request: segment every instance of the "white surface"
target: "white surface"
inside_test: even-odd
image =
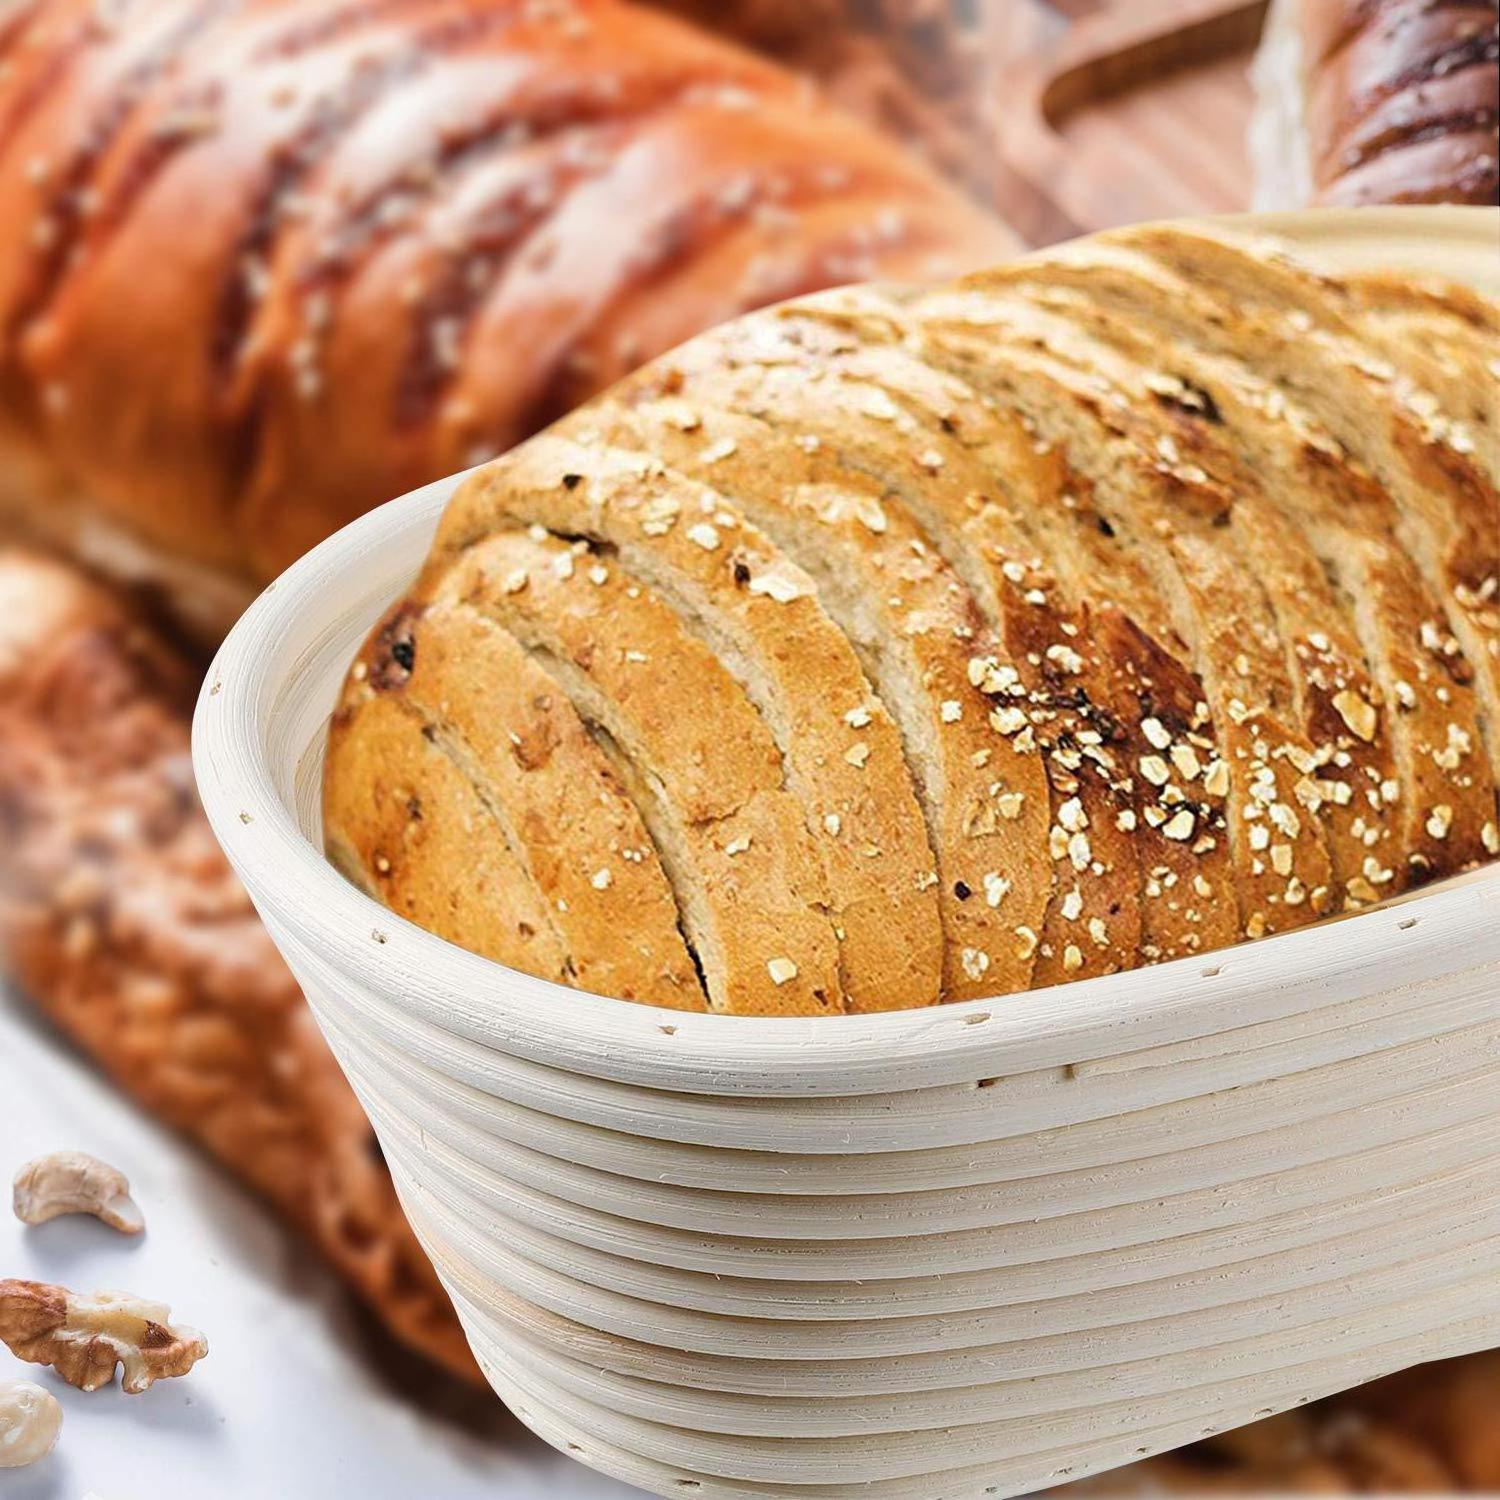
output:
[[[65,1410],[62,1434],[52,1455],[29,1469],[0,1472],[2,1500],[141,1500],[539,1500],[628,1500],[638,1493],[572,1464],[541,1444],[493,1404],[492,1438],[416,1409],[377,1372],[339,1284],[211,1164],[137,1112],[36,1026],[0,985],[0,1275],[52,1280],[82,1289],[121,1288],[170,1302],[174,1316],[205,1331],[211,1353],[189,1376],[130,1397],[113,1388],[83,1394],[0,1348],[0,1377],[33,1378],[57,1395]],[[15,1167],[36,1154],[68,1147],[90,1150],[126,1171],[149,1226],[138,1239],[123,1237],[90,1219],[70,1218],[27,1229],[9,1214],[9,1179]]]
[[[814,1485],[821,1500],[927,1500],[1016,1493],[1191,1440],[1420,1361],[1500,1343],[1500,864],[1395,905],[1191,960],[985,1002],[839,1019],[738,1018],[620,1005],[517,973],[441,942],[362,896],[322,858],[316,797],[327,716],[356,643],[412,576],[453,480],[376,510],[300,561],[239,622],[210,673],[195,725],[195,761],[209,817],[371,1114],[397,1182],[493,1381],[521,1418],[587,1462],[667,1497],[742,1500]],[[1259,219],[1344,263],[1423,264],[1493,286],[1493,217],[1480,210],[1394,210]]]

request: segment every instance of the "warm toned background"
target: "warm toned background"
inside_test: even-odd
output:
[[[1264,0],[973,0],[954,6],[946,0],[729,0],[665,0],[668,6],[696,20],[734,29],[742,39],[820,77],[846,107],[924,145],[931,160],[988,198],[1033,245],[1049,243],[1084,231],[1157,217],[1250,208],[1251,176],[1245,141],[1252,103],[1249,65],[1267,5]],[[951,17],[968,17],[955,37]]]
[[[987,8],[989,97],[998,141],[997,198],[1003,211],[1031,242],[1043,243],[1088,230],[1157,217],[1249,209],[1251,175],[1246,143],[1252,100],[1249,66],[1266,5],[1253,0],[1007,0]]]
[[[659,0],[692,19],[715,25],[821,78],[840,101],[895,133],[920,142],[934,161],[996,206],[1029,243],[1042,244],[1093,228],[1162,216],[1250,207],[1250,174],[1245,139],[1251,103],[1248,67],[1264,5],[1206,0],[972,0],[963,36],[939,35],[950,0]],[[73,1500],[90,1487],[108,1500],[144,1495],[147,1469],[170,1469],[183,1492],[254,1493],[407,1495],[427,1453],[442,1455],[433,1493],[450,1500],[481,1492],[515,1500],[547,1488],[570,1499],[623,1491],[536,1452],[493,1402],[443,1385],[415,1361],[393,1356],[371,1328],[325,1317],[331,1289],[219,1178],[154,1134],[138,1153],[161,1152],[159,1169],[142,1184],[153,1203],[153,1234],[119,1273],[82,1238],[69,1253],[78,1280],[112,1277],[176,1299],[185,1317],[236,1304],[210,1331],[222,1337],[201,1379],[152,1401],[153,1443],[139,1442],[138,1416],[104,1393],[74,1425],[71,1467],[45,1485],[7,1488],[25,1500]],[[1093,1493],[1492,1491],[1500,1488],[1500,1356],[1416,1372],[1094,1482]],[[136,1154],[126,1114],[105,1114],[87,1077],[29,1032],[24,1042],[0,1043],[0,1100],[16,1101],[27,1084],[28,1150],[66,1134],[69,1143]],[[252,1392],[283,1410],[321,1387],[345,1393],[321,1414],[324,1442],[252,1450]],[[181,1281],[172,1249],[202,1251],[215,1269],[195,1286]],[[142,1461],[139,1478],[80,1456],[126,1449]],[[393,1487],[375,1492],[367,1486],[377,1472]],[[311,1484],[291,1485],[299,1466]]]

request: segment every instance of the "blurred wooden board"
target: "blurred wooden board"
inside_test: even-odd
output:
[[[991,96],[1002,164],[995,190],[1000,212],[1032,243],[1046,243],[1076,233],[1145,219],[1246,209],[1252,197],[1246,135],[1253,99],[1247,71],[1266,8],[1265,0],[1118,0],[1105,4],[1071,0],[1071,21],[1033,0],[997,9]]]

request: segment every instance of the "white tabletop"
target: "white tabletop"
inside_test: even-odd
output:
[[[207,1334],[211,1353],[190,1375],[126,1397],[117,1385],[86,1395],[0,1350],[0,1378],[32,1378],[56,1393],[64,1408],[64,1428],[54,1453],[30,1469],[0,1472],[0,1500],[162,1500],[334,1500],[630,1500],[640,1493],[602,1478],[545,1448],[486,1396],[461,1393],[446,1382],[434,1393],[417,1362],[376,1358],[380,1345],[335,1279],[284,1234],[265,1211],[198,1154],[127,1104],[30,1018],[0,984],[0,1274],[55,1281],[83,1290],[118,1288],[170,1303],[175,1317]],[[132,1241],[89,1219],[70,1218],[27,1229],[10,1216],[7,1185],[14,1168],[34,1155],[66,1147],[88,1150],[125,1170],[147,1219],[147,1233]]]

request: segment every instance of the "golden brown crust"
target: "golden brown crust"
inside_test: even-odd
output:
[[[619,563],[602,558],[543,584],[567,583],[571,595],[601,608],[621,569],[635,580],[636,599],[626,593],[621,608],[638,615],[661,593],[670,605],[638,623],[629,642],[638,660],[625,659],[631,690],[659,700],[659,730],[678,738],[706,726],[718,743],[681,747],[667,759],[691,770],[694,779],[680,808],[688,823],[724,816],[724,796],[713,785],[756,745],[777,757],[776,775],[800,807],[826,886],[825,902],[840,937],[842,986],[852,1008],[873,1010],[934,1000],[940,959],[930,854],[895,726],[871,692],[849,642],[820,608],[808,578],[724,496],[625,452],[543,438],[456,500],[439,546],[461,546],[465,535],[486,525],[543,525],[570,536],[587,536]],[[733,666],[722,678],[727,712],[743,699],[746,739],[717,724],[695,699],[700,684],[721,679],[673,668],[673,661],[713,663],[715,652]],[[524,587],[498,599],[513,609],[528,604]],[[784,1008],[795,988],[784,980],[777,987]],[[462,586],[448,579],[443,588],[461,597]],[[755,865],[747,849],[736,867]]]
[[[934,274],[1001,254],[1011,236],[900,147],[822,102],[802,79],[651,10],[607,0],[515,5],[506,0],[431,0],[422,6],[334,1],[133,0],[106,13],[90,0],[42,0],[0,33],[0,219],[16,228],[0,240],[0,502],[77,536],[103,516],[155,553],[262,582],[369,505],[498,452],[647,358],[703,327],[769,301],[858,276]]]
[[[371,1130],[317,1031],[295,984],[214,841],[193,790],[188,754],[193,673],[105,591],[61,565],[8,548],[0,553],[0,947],[7,970],[42,1011],[134,1098],[210,1151],[307,1235],[403,1340],[471,1379],[476,1374],[452,1310],[400,1212]]]
[[[1310,273],[1275,244],[1239,243],[1201,232],[1163,233],[1146,228],[1110,236],[1166,269],[1194,311],[1220,300],[1236,308],[1235,329],[1246,357],[1327,432],[1337,449],[1388,490],[1395,507],[1394,536],[1424,577],[1441,613],[1426,623],[1458,684],[1453,699],[1472,696],[1493,726],[1500,726],[1500,492],[1478,459],[1470,431],[1404,370],[1372,355],[1340,312],[1338,279]],[[1500,732],[1482,745],[1460,709],[1456,721],[1478,753],[1489,757],[1494,779],[1500,779]]]
[[[1306,493],[1293,490],[1280,507],[1262,477],[1263,465],[1242,457],[1236,443],[1221,440],[1221,429],[1242,437],[1245,423],[1263,420],[1260,409],[1238,402],[1233,387],[1217,380],[1195,385],[1189,377],[1206,378],[1193,360],[1161,336],[1131,322],[1122,307],[1103,308],[1100,297],[1049,284],[1043,275],[1007,297],[997,285],[990,294],[989,310],[1018,334],[1044,339],[1050,352],[1108,386],[1107,419],[1147,453],[1170,454],[1176,467],[1192,474],[1199,492],[1213,496],[1213,521],[1235,539],[1247,567],[1261,582],[1272,617],[1246,627],[1279,646],[1292,692],[1291,708],[1312,751],[1294,761],[1298,803],[1323,823],[1341,904],[1357,906],[1402,888],[1405,866],[1389,869],[1382,860],[1392,833],[1375,816],[1394,769],[1377,689],[1365,666],[1364,652],[1350,624],[1348,599],[1338,598],[1310,541],[1287,515],[1307,517]],[[1273,485],[1285,495],[1291,484],[1283,477]]]
[[[1078,559],[1072,544],[1084,482],[1018,422],[992,410],[949,367],[940,348],[928,343],[916,359],[900,348],[916,336],[887,298],[854,289],[777,310],[753,336],[737,337],[732,327],[694,342],[691,351],[727,343],[760,386],[749,402],[757,412],[780,405],[795,429],[822,434],[824,449],[848,469],[877,477],[966,580],[1004,640],[1006,658],[990,685],[999,710],[1024,715],[1025,743],[1035,742],[1052,791],[1052,808],[1026,849],[1046,848],[1053,873],[1032,983],[1079,977],[1231,941],[1238,928],[1211,897],[1227,867],[1217,850],[1161,836],[1147,817],[1156,813],[1156,791],[1131,771],[1154,748],[1139,740],[1143,688],[1155,696],[1155,709],[1190,720],[1202,694],[1194,683],[1186,693],[1165,656],[1098,591],[1106,577],[1114,600],[1132,597],[1128,568],[1110,553]],[[1137,607],[1155,604],[1148,590],[1133,589]],[[1090,521],[1081,532],[1087,550],[1098,533]],[[1020,856],[1040,872],[1049,867],[1024,849]],[[1070,538],[1058,547],[1056,519]]]
[[[1150,713],[1149,744],[1126,773],[1148,784],[1145,820],[1198,855],[1215,859],[1226,842],[1232,858],[1242,931],[1257,936],[1311,919],[1326,888],[1326,854],[1316,830],[1296,810],[1286,766],[1273,752],[1277,745],[1302,745],[1286,718],[1286,694],[1277,692],[1281,664],[1244,632],[1245,613],[1255,602],[1225,557],[1179,523],[1178,492],[1189,480],[1121,442],[1110,432],[1097,391],[1025,341],[1007,341],[977,292],[919,298],[908,310],[924,347],[938,348],[993,400],[1022,417],[1042,443],[1060,448],[1080,483],[1069,502],[1076,524],[1065,545],[1081,554],[1111,599],[1148,624],[1148,634],[1203,693],[1192,704]],[[1292,857],[1282,869],[1260,859],[1253,833],[1272,824]],[[1214,898],[1213,864],[1192,873],[1198,913]]]
[[[1399,0],[1304,0],[1301,9],[1309,162],[1315,201],[1332,204],[1415,202],[1495,203],[1500,192],[1500,29],[1493,0],[1430,0],[1418,5]]]
[[[941,959],[931,856],[896,726],[870,689],[853,647],[820,606],[809,579],[729,497],[629,451],[610,449],[579,429],[580,441],[544,438],[496,468],[497,485],[475,484],[450,510],[439,546],[458,544],[469,526],[527,523],[590,538],[640,582],[664,596],[697,637],[724,660],[780,755],[785,784],[800,803],[824,872],[830,911],[840,938],[842,983],[852,1010],[930,1003],[937,996]],[[671,717],[694,718],[692,680],[657,685],[677,695]],[[719,756],[736,754],[734,738],[725,733]],[[638,644],[648,656],[654,649],[649,637]]]
[[[1465,287],[1378,271],[1368,271],[1346,277],[1335,289],[1342,291],[1341,309],[1362,338],[1388,360],[1400,362],[1417,383],[1438,398],[1442,410],[1465,426],[1493,485],[1500,486],[1500,414],[1497,410],[1496,388],[1500,372],[1500,308]]]
[[[473,602],[524,646],[606,734],[613,763],[647,816],[715,1004],[723,957],[700,913],[721,900],[716,872],[683,852],[684,829],[743,801],[747,761],[792,804],[789,889],[832,913],[845,998],[889,970],[891,950],[846,915],[879,908],[878,878],[860,892],[848,865],[825,860],[820,897],[803,838],[818,835],[857,728],[857,769],[886,777],[872,808],[916,786],[940,880],[945,999],[993,994],[1197,952],[1302,924],[1499,854],[1491,709],[1500,507],[1482,456],[1419,379],[1425,369],[1455,393],[1480,357],[1482,317],[1459,293],[1356,290],[1265,249],[1192,232],[1134,230],[934,291],[857,288],[790,303],[695,339],[516,450],[462,488],[446,515],[416,599]],[[1445,333],[1405,370],[1387,356],[1434,325]],[[585,588],[568,559],[598,554],[601,587]],[[721,765],[702,738],[718,722],[731,726]],[[769,1009],[749,991],[729,1009]]]
[[[511,637],[469,606],[429,601],[394,612],[372,638],[359,676],[345,696],[330,733],[325,819],[338,863],[361,885],[411,920],[486,957],[604,994],[678,1008],[702,1009],[703,994],[677,925],[677,909],[649,836],[611,768],[558,686]],[[617,920],[622,904],[632,914],[629,924]],[[339,790],[353,788],[361,795],[341,799]]]
[[[1379,822],[1400,829],[1370,878],[1381,888],[1406,861],[1417,880],[1450,871],[1495,852],[1493,693],[1499,660],[1500,506],[1481,469],[1469,461],[1462,429],[1338,321],[1341,283],[1297,274],[1285,264],[1266,272],[1287,307],[1260,307],[1262,259],[1191,235],[1180,253],[1205,259],[1193,278],[1108,239],[1081,246],[1053,265],[1006,268],[985,279],[1055,300],[1061,288],[1071,307],[1096,303],[1113,325],[1140,327],[1169,354],[1174,366],[1213,406],[1234,449],[1275,479],[1264,492],[1313,546],[1359,641],[1375,691],[1329,703],[1347,732],[1376,709],[1373,732],[1388,738],[1397,775],[1381,787]],[[1408,453],[1441,445],[1457,469],[1446,477],[1410,466]],[[1215,298],[1196,289],[1216,272],[1235,280]],[[1424,438],[1413,432],[1415,409],[1427,412]],[[1328,731],[1339,736],[1340,724],[1324,715]],[[1216,309],[1235,305],[1233,320]],[[1211,449],[1198,456],[1213,469]]]
[[[703,643],[686,631],[661,599],[617,564],[604,569],[602,580],[557,573],[554,559],[571,555],[563,544],[502,530],[468,550],[444,582],[444,595],[465,600],[514,634],[609,739],[637,797],[678,896],[683,927],[700,959],[711,1009],[743,1014],[822,1013],[847,1009],[822,861],[801,807],[785,785],[782,755],[763,719],[740,686]]]
[[[938,874],[936,892],[948,954],[942,992],[949,999],[992,993],[997,984],[1020,988],[1034,969],[1034,944],[1018,939],[1018,926],[1039,928],[1048,893],[1046,869],[1027,870],[1023,853],[1046,835],[1047,791],[1034,755],[1017,754],[988,724],[993,705],[976,680],[975,663],[998,663],[999,645],[987,631],[973,597],[934,551],[895,497],[806,440],[824,428],[809,418],[819,403],[801,402],[802,421],[781,413],[762,369],[752,369],[748,381],[732,370],[684,378],[675,397],[657,397],[658,376],[622,392],[623,402],[597,402],[580,415],[580,424],[632,442],[683,472],[716,485],[739,510],[751,514],[814,580],[825,607],[856,646],[873,686],[895,719],[923,801]],[[856,858],[871,845],[869,817],[840,821],[837,835]],[[886,880],[879,914],[866,929],[890,933],[890,907],[907,892]],[[922,889],[932,865],[929,854],[917,874]],[[670,384],[683,372],[673,365]]]
[[[919,294],[890,298],[858,288],[812,300],[806,314],[831,328],[856,330],[861,348],[852,358],[859,375],[899,398],[905,418],[942,462],[934,483],[923,482],[920,499],[935,535],[956,551],[968,573],[981,573],[1025,669],[1039,679],[1026,698],[1037,736],[1049,746],[1049,775],[1080,773],[1101,783],[1094,796],[1104,804],[1107,825],[1090,833],[1103,850],[1107,827],[1127,833],[1140,871],[1139,954],[1122,962],[1177,956],[1232,940],[1238,926],[1214,892],[1229,893],[1226,846],[1162,837],[1157,788],[1135,772],[1142,759],[1162,749],[1141,734],[1145,721],[1191,723],[1198,715],[1203,686],[1184,664],[1175,629],[1135,561],[1105,538],[1091,499],[1094,488],[1061,448],[1040,439],[1034,424],[983,394],[985,356],[974,366],[959,347],[912,320],[906,308]],[[1084,902],[1084,920],[1108,919],[1112,945],[1128,946],[1132,925],[1119,874],[1132,862],[1116,840],[1117,868],[1089,872],[1104,882],[1101,895]]]
[[[1082,643],[1034,601],[1037,579],[1007,576],[994,549],[957,550],[938,522],[945,514],[962,526],[973,512],[972,491],[958,483],[945,433],[906,431],[912,421],[875,373],[843,362],[837,346],[785,337],[790,310],[751,338],[739,340],[731,327],[698,343],[693,358],[670,366],[694,411],[721,405],[751,410],[775,440],[753,450],[789,481],[798,475],[861,498],[854,516],[879,517],[879,532],[863,540],[865,559],[879,569],[861,588],[905,609],[882,626],[887,635],[921,645],[920,679],[938,700],[938,731],[925,756],[942,760],[942,785],[963,820],[934,831],[941,864],[956,866],[943,877],[950,947],[960,944],[989,959],[980,975],[949,987],[949,997],[1112,970],[1133,962],[1139,939],[1134,920],[1138,872],[1097,779],[1081,770],[1083,722],[1070,710],[1067,680]],[[886,578],[911,572],[917,559],[929,592],[906,597]],[[942,608],[942,599],[965,601],[958,619]],[[996,732],[1020,709],[1025,717],[1010,733]],[[912,741],[913,763],[924,765],[924,741]],[[988,930],[964,927],[981,910]],[[785,488],[778,484],[768,503],[784,503]],[[755,484],[753,467],[746,466],[742,488]]]
[[[1183,662],[1202,680],[1207,711],[1203,722],[1179,727],[1163,723],[1156,760],[1142,758],[1136,772],[1160,788],[1159,814],[1181,822],[1187,843],[1228,836],[1243,929],[1252,935],[1291,928],[1313,919],[1328,906],[1329,865],[1321,829],[1298,809],[1293,761],[1311,751],[1291,717],[1291,693],[1262,590],[1212,521],[1222,502],[1197,475],[1165,459],[1157,461],[1115,437],[1096,389],[1025,338],[1011,339],[1000,325],[985,325],[985,344],[1000,353],[992,391],[1024,413],[1044,440],[1062,445],[1076,468],[1090,481],[1090,503],[1115,552],[1137,563],[1143,588],[1163,599],[1173,631],[1188,650]],[[1199,799],[1215,760],[1227,767],[1228,789],[1223,799]],[[1280,864],[1262,860],[1255,835],[1263,830],[1283,858]]]

